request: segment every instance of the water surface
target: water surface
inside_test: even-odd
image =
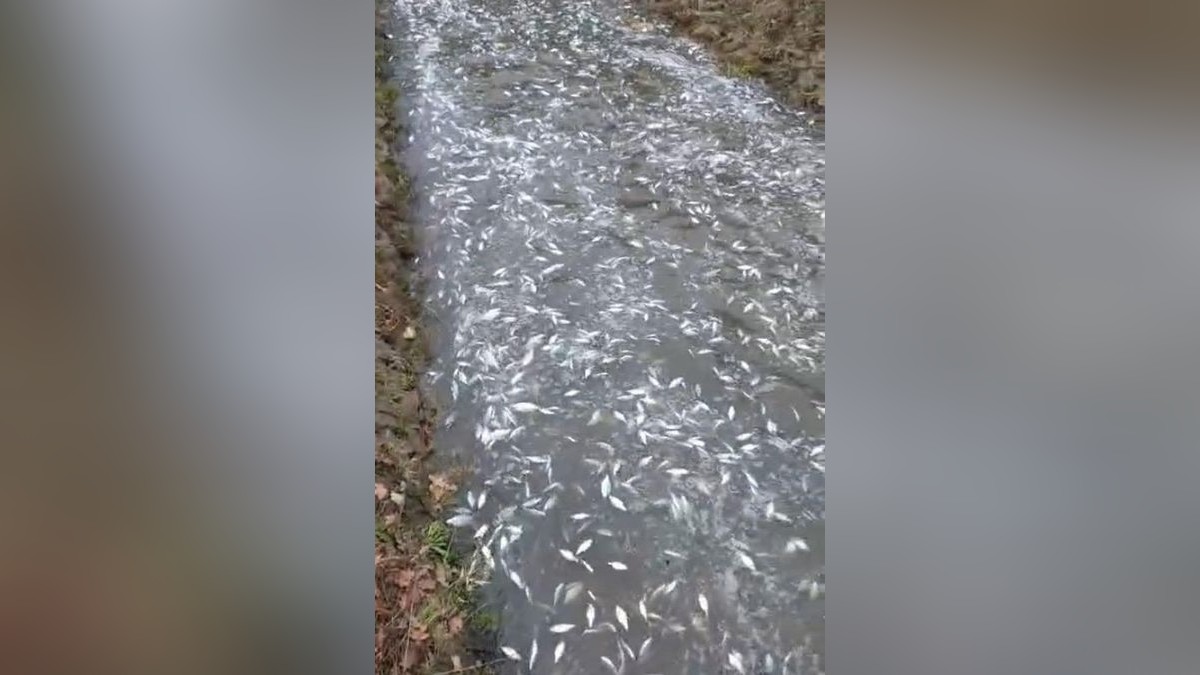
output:
[[[806,116],[779,106],[758,84],[726,78],[701,49],[662,30],[634,28],[630,11],[611,1],[406,0],[398,5],[399,72],[413,139],[406,160],[417,194],[429,310],[438,338],[432,378],[446,398],[439,447],[461,451],[477,469],[476,481],[453,522],[480,541],[495,570],[493,590],[502,610],[501,643],[514,654],[513,670],[543,673],[823,673],[824,148]]]

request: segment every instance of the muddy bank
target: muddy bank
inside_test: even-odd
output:
[[[825,103],[825,0],[648,0],[647,6],[650,11],[670,20],[692,37],[710,46],[726,65],[731,73],[762,78],[792,104],[823,114]]]
[[[413,264],[412,231],[407,212],[409,187],[396,159],[403,131],[397,116],[398,92],[391,82],[391,48],[388,6],[377,2],[376,29],[376,147],[375,196],[376,210],[375,333],[376,337],[375,545],[376,620],[375,673],[380,674],[443,672],[495,661],[489,646],[495,621],[476,601],[476,592],[484,576],[468,552],[457,547],[442,519],[444,509],[457,497],[461,471],[435,461],[430,435],[436,414],[431,398],[421,394],[418,376],[426,361],[425,335],[420,323],[420,309],[409,281]]]

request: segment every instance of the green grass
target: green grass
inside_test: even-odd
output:
[[[446,564],[453,565],[457,563],[456,556],[451,547],[451,533],[447,526],[440,521],[433,521],[426,528],[424,534],[424,545],[436,559]]]

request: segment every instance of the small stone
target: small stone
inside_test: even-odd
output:
[[[402,337],[406,340],[412,340],[416,338],[416,333],[415,329],[411,326],[407,326],[404,331]]]

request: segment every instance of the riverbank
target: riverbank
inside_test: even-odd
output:
[[[647,0],[650,11],[669,20],[685,33],[710,47],[731,74],[761,78],[790,103],[823,117],[825,104],[825,0]]]
[[[494,659],[484,644],[496,621],[478,607],[475,595],[484,576],[477,565],[456,547],[443,520],[446,508],[456,500],[461,472],[436,465],[431,440],[436,412],[431,400],[422,395],[419,375],[427,359],[420,309],[410,281],[414,252],[411,224],[408,219],[409,187],[397,158],[402,129],[398,114],[398,91],[392,82],[390,20],[386,3],[376,3],[375,106],[375,210],[376,250],[375,287],[376,384],[375,505],[375,674],[440,673],[469,668],[474,672],[488,672],[475,666]]]

